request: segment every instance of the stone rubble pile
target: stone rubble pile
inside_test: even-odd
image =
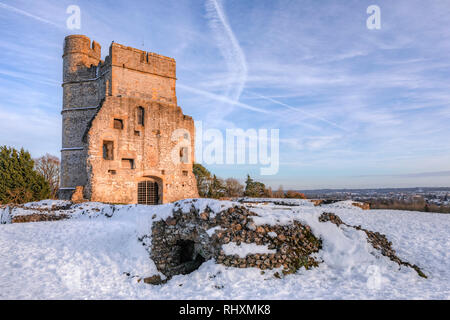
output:
[[[246,207],[237,205],[215,214],[208,207],[201,213],[193,205],[188,213],[184,212],[180,207],[174,209],[173,216],[164,221],[153,222],[151,256],[159,271],[168,277],[178,274],[186,274],[196,269],[202,262],[211,259],[226,266],[242,268],[256,267],[262,270],[269,269],[282,268],[283,274],[294,273],[301,267],[310,268],[319,264],[310,254],[320,251],[321,241],[312,234],[310,227],[295,221],[292,225],[256,225],[252,219],[255,214],[249,211]],[[276,253],[249,254],[244,258],[237,255],[227,255],[221,247],[232,242],[238,246],[242,244],[250,244],[263,245]]]
[[[152,227],[151,234],[140,239],[144,245],[148,244],[148,250],[158,270],[168,278],[162,282],[159,276],[143,279],[146,283],[159,284],[165,282],[173,276],[179,274],[187,274],[195,270],[205,261],[213,259],[218,263],[228,267],[245,268],[255,267],[262,270],[271,269],[278,269],[274,275],[280,277],[279,271],[284,275],[294,273],[302,267],[307,269],[318,266],[320,262],[313,254],[319,251],[322,247],[322,241],[312,233],[310,227],[297,221],[287,225],[258,225],[252,220],[256,214],[252,212],[250,207],[237,203],[231,207],[216,213],[207,206],[204,210],[197,209],[193,200],[191,206],[188,210],[179,203],[175,204],[172,216],[164,220],[154,222]],[[417,266],[401,260],[392,248],[392,243],[382,234],[346,224],[336,215],[329,213],[323,213],[319,219],[320,223],[330,221],[337,226],[343,225],[364,231],[370,244],[382,254],[398,264],[412,267],[421,277],[427,277]],[[237,246],[249,244],[266,247],[271,253],[250,253],[243,256],[236,254],[227,254],[224,250],[224,246],[231,243]]]
[[[324,213],[319,217],[319,221],[324,222],[329,221],[338,226],[343,225],[360,230],[366,233],[368,242],[376,249],[380,251],[382,255],[387,256],[390,260],[402,265],[407,266],[413,268],[422,278],[428,278],[421,270],[418,266],[409,263],[402,260],[397,256],[395,251],[392,247],[392,242],[388,241],[387,237],[381,233],[377,232],[370,231],[359,226],[354,226],[344,223],[339,217],[332,213]]]

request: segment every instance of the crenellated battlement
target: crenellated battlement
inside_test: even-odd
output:
[[[135,97],[167,103],[173,105],[177,105],[176,92],[176,61],[172,58],[151,52],[141,50],[112,42],[109,48],[109,55],[105,57],[105,60],[101,60],[102,53],[100,44],[83,35],[71,35],[66,37],[64,43],[63,66],[64,108],[77,108],[97,105],[100,100],[109,95]]]
[[[109,57],[110,57],[112,66],[122,67],[146,73],[172,78],[176,78],[176,63],[175,59],[151,52],[148,52],[116,43],[111,43]]]
[[[113,42],[110,47],[114,47],[119,48],[122,50],[126,50],[134,52],[139,54],[140,55],[150,55],[156,57],[160,59],[168,60],[174,62],[175,62],[175,59],[170,57],[169,57],[159,54],[142,50],[127,46],[117,43]]]
[[[83,81],[83,79],[95,77],[96,68],[101,62],[101,46],[96,41],[92,41],[87,37],[83,35],[70,35],[65,38],[63,56],[63,82]]]
[[[89,91],[87,82],[97,81],[97,100],[107,95],[136,96],[143,98],[176,104],[175,84],[176,80],[176,63],[175,59],[155,53],[142,50],[112,42],[109,48],[109,54],[101,61],[102,52],[100,44],[83,35],[70,35],[65,38],[63,58],[63,85],[79,84]]]

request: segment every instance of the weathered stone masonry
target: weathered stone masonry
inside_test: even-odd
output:
[[[197,200],[193,199],[191,203],[190,210],[186,213],[186,206],[189,202],[176,202],[173,211],[173,215],[164,220],[154,221],[150,234],[139,239],[148,250],[158,270],[169,279],[176,274],[186,274],[196,269],[205,261],[212,259],[228,267],[245,268],[253,267],[263,270],[278,269],[274,276],[278,277],[283,275],[295,273],[301,268],[308,268],[316,267],[323,261],[313,254],[322,249],[322,239],[314,234],[310,227],[295,220],[288,224],[274,225],[257,225],[253,219],[257,214],[252,211],[251,207],[241,204],[215,212],[207,206],[203,211],[194,206]],[[330,221],[338,227],[343,226],[365,231],[368,243],[382,255],[402,266],[412,267],[421,277],[427,277],[418,266],[411,264],[400,259],[392,247],[392,243],[382,234],[344,223],[339,217],[333,214],[323,212],[318,220],[324,223]],[[229,255],[223,250],[223,246],[230,243],[264,245],[274,252],[261,254],[249,254],[243,257],[236,255]],[[160,277],[151,277],[143,280],[149,283],[158,284],[163,282]]]
[[[101,46],[84,35],[72,35],[65,38],[63,60],[63,108],[62,113],[63,123],[61,160],[61,180],[60,199],[70,199],[74,194],[81,195],[86,200],[116,203],[165,203],[198,196],[195,179],[193,172],[195,130],[192,118],[183,114],[181,108],[177,105],[176,90],[176,63],[174,59],[113,43],[105,60],[101,60]],[[80,192],[74,193],[76,187]]]
[[[159,271],[169,278],[177,274],[186,274],[196,269],[205,261],[212,259],[221,264],[231,267],[243,268],[254,267],[262,270],[280,268],[284,274],[294,273],[301,267],[309,268],[319,265],[311,254],[319,251],[322,245],[320,240],[314,236],[309,226],[300,223],[296,221],[288,225],[256,225],[253,221],[254,213],[244,206],[234,206],[218,213],[214,212],[208,207],[201,213],[194,205],[197,199],[194,199],[189,212],[183,212],[180,203],[176,203],[173,212],[173,216],[163,221],[154,222],[152,229],[151,253],[151,257]],[[265,254],[250,254],[244,258],[233,255],[228,255],[222,250],[222,246],[230,243],[267,245],[269,249],[275,250],[275,253]],[[140,239],[145,246],[147,242],[145,238]],[[207,231],[214,231],[209,235]]]

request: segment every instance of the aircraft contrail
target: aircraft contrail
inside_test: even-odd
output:
[[[236,106],[241,108],[260,113],[264,113],[266,114],[271,113],[271,111],[252,106],[241,102],[230,99],[229,97],[220,95],[199,89],[195,88],[179,83],[178,82],[177,87],[196,94],[201,95],[210,99]]]
[[[220,0],[206,0],[206,6],[207,14],[211,28],[214,32],[217,44],[224,58],[232,80],[228,85],[226,92],[226,94],[231,100],[238,101],[240,97],[246,81],[248,68],[244,54],[228,22]]]
[[[51,21],[41,17],[35,15],[25,11],[17,8],[0,2],[0,7],[13,12],[23,15],[36,20],[53,26],[58,28],[62,28],[59,25]]]

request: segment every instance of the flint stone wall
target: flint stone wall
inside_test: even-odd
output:
[[[253,220],[253,214],[248,207],[237,204],[216,214],[207,206],[203,211],[196,208],[194,199],[188,212],[177,202],[171,217],[153,223],[151,237],[151,257],[159,271],[169,279],[174,275],[190,273],[196,269],[205,261],[213,259],[218,263],[229,267],[244,268],[256,267],[262,270],[271,269],[280,269],[273,275],[280,276],[279,271],[284,275],[294,273],[302,267],[307,269],[318,266],[321,261],[317,261],[312,254],[318,252],[322,247],[322,241],[312,233],[310,227],[295,221],[288,225],[257,225]],[[411,267],[422,277],[427,278],[419,267],[402,260],[396,254],[391,242],[382,234],[346,224],[336,215],[329,213],[323,213],[319,219],[320,223],[330,221],[338,227],[342,225],[364,231],[367,236],[368,243],[389,259],[401,265]],[[244,244],[265,245],[272,253],[252,253],[242,257],[225,253],[222,246],[233,242],[237,246]],[[142,237],[143,244],[147,242]]]
[[[158,270],[168,277],[178,274],[186,274],[193,271],[204,261],[212,259],[223,265],[242,268],[255,267],[263,270],[267,269],[282,268],[282,272],[286,274],[295,272],[301,267],[308,268],[319,265],[317,261],[310,255],[321,248],[321,241],[314,236],[309,227],[295,221],[292,225],[271,226],[267,225],[256,225],[251,217],[256,215],[243,206],[234,206],[215,215],[209,207],[200,213],[193,205],[187,214],[181,207],[175,208],[173,216],[164,221],[154,222],[152,229],[152,240],[151,257],[155,263]],[[233,242],[237,245],[244,243],[250,244],[265,245],[271,250],[275,250],[275,253],[265,254],[250,254],[243,258],[236,255],[227,255],[222,248],[223,245]]]

